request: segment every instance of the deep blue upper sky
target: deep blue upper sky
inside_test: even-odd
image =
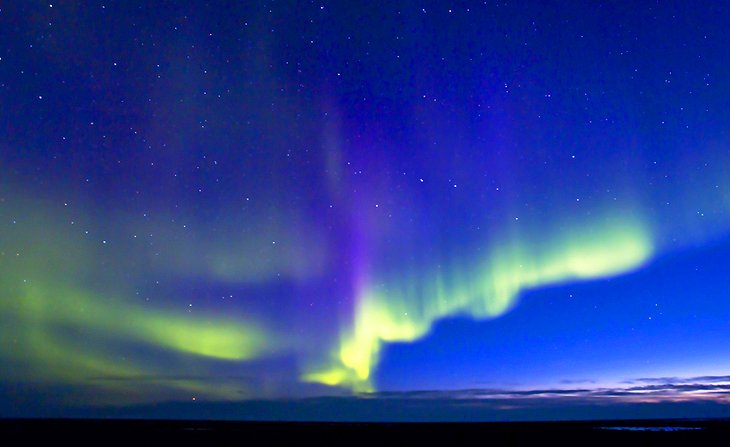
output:
[[[301,2],[289,1],[243,2],[24,1],[0,6],[0,365],[0,390],[10,404],[0,415],[45,415],[78,411],[86,406],[241,404],[264,399],[345,398],[340,417],[362,414],[349,405],[363,396],[419,400],[427,390],[430,405],[472,398],[487,405],[484,418],[543,417],[547,413],[499,413],[501,408],[550,408],[610,397],[617,406],[703,401],[724,415],[730,368],[726,341],[730,335],[730,133],[730,8],[726,2]]]

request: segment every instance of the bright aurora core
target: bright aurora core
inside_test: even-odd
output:
[[[83,415],[89,408],[159,416],[153,405],[165,404],[198,418],[206,405],[240,404],[231,417],[290,417],[244,409],[249,402],[357,402],[391,399],[449,403],[476,400],[551,410],[600,398],[619,404],[711,403],[715,415],[729,415],[730,364],[730,56],[727,3],[657,2],[294,2],[23,2],[0,7],[0,397],[0,416]],[[549,413],[519,414],[504,410],[484,418],[539,418]],[[368,414],[364,418],[417,419],[405,410],[396,416]],[[436,403],[433,419],[452,417]],[[331,417],[305,411],[290,418]],[[363,418],[344,409],[334,418]]]

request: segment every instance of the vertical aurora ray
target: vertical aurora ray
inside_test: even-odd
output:
[[[436,321],[450,316],[467,315],[476,319],[492,318],[504,314],[514,305],[519,294],[527,290],[572,281],[606,278],[636,269],[649,259],[654,251],[647,227],[636,221],[610,219],[596,227],[578,228],[545,239],[537,234],[533,241],[514,239],[493,249],[490,256],[477,268],[456,268],[446,272],[442,270],[406,281],[385,285],[369,285],[360,290],[354,314],[352,326],[343,330],[338,348],[331,353],[332,365],[306,373],[302,380],[321,383],[332,386],[344,386],[360,392],[373,391],[372,372],[377,365],[382,345],[389,342],[410,342],[425,336]]]

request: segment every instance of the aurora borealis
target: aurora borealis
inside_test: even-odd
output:
[[[69,409],[183,403],[209,404],[352,397],[365,399],[427,391],[439,399],[465,395],[513,400],[578,384],[581,396],[605,396],[624,402],[706,400],[727,405],[725,394],[679,393],[691,377],[716,391],[730,372],[730,66],[728,4],[592,2],[291,2],[61,2],[18,2],[0,7],[0,350],[1,416],[45,414],[45,407]],[[671,378],[653,395],[656,378]]]

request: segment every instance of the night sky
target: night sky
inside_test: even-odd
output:
[[[299,1],[143,2],[5,1],[0,10],[0,416],[62,415],[121,408],[133,415],[273,418],[447,419],[465,417],[459,401],[480,409],[467,417],[489,419],[579,417],[588,413],[565,411],[599,401],[608,418],[645,405],[672,405],[678,415],[730,414],[730,6],[727,2]]]

